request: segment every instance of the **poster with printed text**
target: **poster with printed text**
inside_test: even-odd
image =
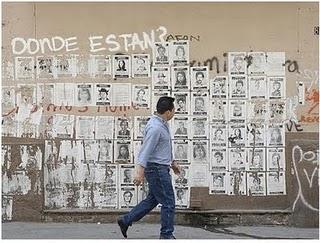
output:
[[[170,64],[175,65],[187,65],[189,62],[189,42],[184,40],[180,40],[182,41],[175,41],[169,42],[169,48]]]
[[[2,112],[10,111],[11,110],[15,108],[16,104],[16,99],[15,90],[14,86],[2,86],[2,100],[1,98],[2,104]]]
[[[260,123],[247,123],[247,146],[258,147],[262,147],[266,146],[266,134],[265,125]]]
[[[105,139],[103,140],[96,140],[98,148],[97,163],[105,164],[108,163],[113,163],[113,140],[109,140]]]
[[[56,72],[54,72],[54,78],[67,78],[76,77],[77,65],[77,57],[74,55],[56,55],[54,59],[55,68]]]
[[[229,84],[228,80],[228,76],[216,76],[215,78],[211,79],[210,80],[210,90],[211,98],[214,99],[226,99],[228,94],[228,84]]]
[[[215,171],[228,170],[228,163],[227,152],[227,148],[223,147],[219,147],[211,146],[210,161],[210,168],[208,169]]]
[[[76,84],[75,97],[76,95],[76,105],[79,106],[91,106],[93,103],[93,84]]]
[[[190,93],[188,92],[172,92],[172,97],[176,98],[175,99],[174,103],[175,105],[175,114],[180,115],[189,115],[190,113]]]
[[[209,194],[226,194],[226,172],[218,171],[220,172],[213,171],[215,172],[210,172],[209,183]]]
[[[55,104],[55,84],[52,83],[48,84],[38,83],[37,86],[37,105],[43,106],[47,106],[51,104]]]
[[[94,97],[95,102],[93,103],[96,105],[105,105],[110,106],[111,102],[111,96],[112,92],[111,87],[112,89],[112,84],[102,83],[98,83],[100,84],[95,84]]]
[[[209,73],[208,68],[207,66],[204,66],[200,67],[192,67],[190,68],[191,82],[191,89],[194,90],[203,90],[207,91],[209,88]]]
[[[73,138],[74,122],[74,115],[67,115],[59,114],[55,114],[53,118],[53,137],[62,138]]]
[[[169,63],[169,42],[155,42],[153,48],[153,63],[156,65],[168,65]]]
[[[112,116],[96,116],[95,119],[95,129],[94,127],[95,133],[95,139],[113,139],[114,131],[114,117]]]
[[[228,195],[233,195],[240,196],[245,195],[247,194],[246,185],[246,172],[235,171],[233,172],[227,172],[227,177],[226,182],[227,186],[227,191]]]
[[[210,124],[210,141],[213,146],[226,147],[227,145],[227,133],[228,133],[226,124],[218,123],[214,123]]]
[[[286,81],[285,77],[268,77],[268,83],[269,99],[284,99],[286,96],[285,91],[286,93]]]
[[[227,100],[215,99],[211,101],[211,104],[209,108],[210,121],[215,122],[222,123],[226,123],[228,120],[228,104]]]
[[[37,79],[48,79],[53,78],[57,75],[54,63],[54,57],[52,56],[40,56],[36,57],[36,63]]]
[[[56,83],[55,86],[55,104],[58,106],[73,106],[75,103],[75,92],[74,83]]]
[[[284,125],[280,124],[275,125],[270,124],[272,125],[268,125],[268,146],[273,147],[280,147],[285,146],[285,129]]]
[[[248,122],[261,123],[262,123],[268,120],[269,113],[268,111],[269,105],[267,101],[266,101],[251,100],[247,102],[247,116]]]
[[[247,73],[247,67],[246,56],[246,52],[228,52],[228,74],[231,75],[246,75]]]
[[[148,85],[133,85],[132,88],[132,94],[133,102],[132,102],[134,107],[145,108],[149,108],[150,106],[150,86]]]
[[[197,93],[193,92],[191,94],[191,114],[194,115],[202,116],[206,116],[208,115],[209,107],[208,108],[209,100],[209,94],[206,92],[200,93],[202,92]]]
[[[235,123],[231,123],[229,124],[228,135],[229,147],[244,147],[246,144],[246,126],[245,124]]]
[[[176,186],[174,187],[175,195],[175,202],[176,208],[184,209],[189,207],[190,193],[190,188],[186,186]]]
[[[241,123],[245,123],[246,119],[246,101],[244,100],[229,100],[229,106],[228,104],[229,110],[229,112],[228,117],[230,122]]]
[[[124,186],[126,187],[121,187],[119,193],[119,207],[122,208],[132,208],[136,206],[137,202],[137,188],[134,186]]]
[[[93,121],[96,119],[92,116],[76,116],[76,139],[94,139],[94,132],[95,134],[94,128],[95,122]]]
[[[192,143],[192,162],[195,163],[208,163],[209,155],[209,147],[208,140],[193,140]]]
[[[249,99],[265,99],[268,97],[267,94],[267,81],[266,76],[250,76],[248,77],[249,89]]]
[[[206,164],[193,164],[191,165],[190,174],[190,186],[193,187],[209,187],[209,183],[208,179],[209,175],[208,165]]]
[[[172,89],[176,91],[188,91],[190,86],[189,67],[190,66],[177,66],[171,68],[171,75]]]
[[[129,140],[115,140],[114,143],[114,158],[115,162],[124,164],[133,163],[132,156],[131,141]]]
[[[112,86],[111,105],[112,106],[131,106],[132,102],[131,93],[131,83],[113,83]]]
[[[247,175],[247,195],[250,196],[265,196],[266,194],[266,189],[265,172],[248,172]]]
[[[192,117],[191,124],[191,138],[196,139],[209,139],[209,129],[208,118],[206,117]]]
[[[174,160],[179,164],[190,164],[189,153],[188,154],[189,148],[189,140],[173,140],[173,148]]]
[[[131,56],[129,55],[114,55],[112,56],[113,70],[113,78],[130,78],[131,76]]]
[[[245,171],[246,167],[246,150],[247,149],[238,147],[239,148],[230,148],[228,149],[229,153],[229,171]]]
[[[189,117],[187,116],[176,116],[174,117],[173,118],[173,125],[172,134],[174,139],[188,139],[191,132],[190,129],[190,124]]]
[[[285,171],[285,148],[283,147],[279,147],[275,148],[267,148],[267,171]]]
[[[105,78],[111,75],[112,65],[111,56],[109,55],[90,55],[89,66],[89,72],[91,77],[94,78]]]
[[[133,54],[132,57],[132,74],[133,78],[149,78],[150,76],[150,55],[148,54]]]
[[[126,117],[115,117],[115,134],[117,139],[130,139],[132,136],[133,131],[132,128],[132,121],[130,118]]]
[[[180,168],[181,168],[181,172],[180,172],[179,176],[174,174],[173,178],[173,182],[174,186],[188,186],[190,183],[190,174],[189,165],[181,165]]]
[[[247,86],[247,76],[230,76],[229,79],[229,98],[232,99],[246,99],[248,95]]]
[[[266,160],[265,149],[263,148],[248,148],[247,151],[247,171],[265,171],[266,169]]]
[[[170,68],[168,67],[161,67],[153,66],[152,69],[152,89],[155,90],[169,90],[171,87],[171,83]]]
[[[248,63],[248,75],[265,75],[266,73],[266,54],[263,52],[251,52],[249,53],[248,54],[248,60],[250,60],[250,66]]]
[[[147,124],[150,118],[151,117],[145,116],[135,116],[134,119],[134,139],[137,140],[137,139],[142,140],[144,136],[144,131]]]
[[[267,172],[267,195],[286,195],[286,185],[285,176],[285,172]]]

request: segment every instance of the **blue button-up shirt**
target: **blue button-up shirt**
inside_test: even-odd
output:
[[[144,132],[144,136],[142,145],[138,155],[138,160],[137,164],[142,165],[140,166],[146,167],[148,162],[162,164],[167,165],[171,165],[173,159],[172,150],[172,145],[170,131],[167,121],[156,115],[153,115],[148,122],[145,128]]]

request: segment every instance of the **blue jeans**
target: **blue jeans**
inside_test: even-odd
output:
[[[148,163],[145,169],[145,177],[148,183],[149,188],[149,192],[146,198],[137,205],[128,213],[123,216],[123,220],[125,224],[130,225],[134,222],[138,221],[142,218],[147,214],[160,203],[162,204],[161,211],[161,226],[160,235],[164,237],[171,237],[174,230],[175,199],[170,172],[170,167],[166,165],[162,165],[154,163]]]

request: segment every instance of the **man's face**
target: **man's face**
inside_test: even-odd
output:
[[[177,76],[177,80],[181,82],[184,80],[184,77],[182,73],[178,73]]]
[[[242,83],[238,82],[236,84],[236,90],[241,91],[243,87]]]
[[[120,126],[122,130],[126,130],[128,127],[127,123],[126,122],[122,122]]]
[[[196,79],[196,80],[198,83],[202,83],[202,82],[204,78],[202,74],[201,73],[197,74]]]
[[[204,104],[202,100],[203,99],[196,99],[195,102],[195,106],[196,110],[202,110],[204,106]]]
[[[279,90],[280,88],[280,83],[276,82],[273,84],[274,90]]]

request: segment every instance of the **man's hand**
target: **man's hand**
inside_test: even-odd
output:
[[[173,170],[175,174],[179,176],[181,172],[181,168],[176,161],[173,161],[171,167]]]
[[[144,179],[144,167],[140,165],[137,165],[135,169],[135,175],[133,181],[136,186],[138,186],[143,183]]]

